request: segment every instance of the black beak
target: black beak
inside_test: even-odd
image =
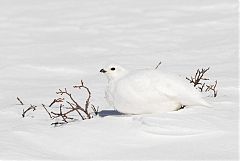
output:
[[[101,69],[100,72],[102,73],[106,73],[107,71],[103,69]]]

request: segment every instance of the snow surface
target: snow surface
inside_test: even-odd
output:
[[[79,0],[43,0],[39,1],[27,0],[0,0],[0,107],[0,160],[43,160],[47,159],[52,160],[108,160],[214,160],[238,160],[238,154],[238,62],[238,2],[234,0],[123,0],[91,0],[87,1]],[[111,61],[131,69],[154,67],[160,61],[162,61],[161,70],[188,76],[192,75],[198,68],[211,66],[208,77],[218,81],[219,94],[217,98],[206,97],[208,101],[213,104],[215,108],[189,108],[174,112],[159,114],[126,116],[110,115],[115,112],[108,111],[107,116],[84,121],[79,121],[56,128],[50,126],[51,122],[43,109],[32,112],[25,118],[21,118],[22,106],[17,105],[16,97],[19,96],[25,103],[38,105],[42,103],[49,104],[55,96],[55,91],[59,88],[70,87],[78,83],[82,79],[92,91],[94,104],[99,105],[101,110],[113,110],[106,103],[104,99],[104,89],[106,81],[98,71]]]

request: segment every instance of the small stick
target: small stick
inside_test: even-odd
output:
[[[90,106],[91,93],[88,87],[85,86],[82,80],[81,80],[80,84],[81,82],[81,84],[77,86],[73,86],[73,88],[77,88],[82,89],[83,88],[87,91],[88,95],[88,97],[85,102],[85,107],[82,111],[86,114],[89,119],[92,118],[89,112],[88,113],[89,104]]]
[[[37,106],[33,105],[29,105],[31,106],[26,110],[24,112],[24,108],[23,110],[22,117],[25,117],[26,113],[30,110],[33,109],[31,110],[35,111]]]
[[[20,103],[21,105],[25,105],[23,103],[19,97],[17,97],[17,99]]]
[[[73,111],[76,110],[78,114],[79,114],[83,121],[85,119],[82,115],[78,109],[79,108],[75,108],[74,105],[67,101],[66,101],[71,107]],[[71,111],[70,110],[70,112],[71,112]]]
[[[204,80],[210,80],[206,78],[203,78],[204,74],[211,68],[209,66],[207,69],[203,69],[203,67],[200,72],[199,68],[195,74],[194,79],[191,75],[191,79],[187,77],[185,78],[191,82],[189,83],[193,83],[195,88],[197,85],[201,85],[203,84],[199,81]]]
[[[158,68],[161,64],[162,63],[161,60],[155,68],[155,70],[158,69]]]
[[[207,87],[205,91],[206,92],[212,90],[213,92],[213,96],[216,97],[217,96],[217,92],[216,87],[218,82],[216,81],[218,80],[216,80],[214,85],[206,85]]]
[[[63,102],[64,100],[64,98],[57,98],[56,100],[55,98],[49,106],[50,107],[54,104],[59,102]]]
[[[55,122],[50,124],[53,125],[56,127],[58,125],[62,125],[66,123],[63,122]]]
[[[52,120],[52,117],[50,113],[47,109],[45,105],[43,103],[42,105],[47,113],[48,113],[49,116]]]
[[[91,107],[95,115],[98,115],[99,111],[99,105],[97,108],[93,105],[91,105]]]
[[[205,86],[205,83],[203,83],[200,88],[199,86],[198,89],[200,89],[200,93],[201,91],[202,93]]]

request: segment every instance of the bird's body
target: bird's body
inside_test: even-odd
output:
[[[126,71],[121,67],[113,67],[116,69],[113,71],[106,71],[106,73],[110,74],[110,77],[107,75],[109,82],[106,91],[106,98],[109,104],[114,107],[120,112],[124,113],[137,114],[150,113],[165,112],[177,110],[183,106],[199,105],[208,106],[208,103],[203,100],[200,95],[189,83],[185,82],[178,77],[170,74],[164,73],[158,70],[147,69],[143,70],[138,70],[130,72]],[[115,72],[115,76],[111,77],[112,76],[111,72]],[[116,68],[121,68],[122,70],[117,71]],[[119,75],[116,73],[120,73]]]

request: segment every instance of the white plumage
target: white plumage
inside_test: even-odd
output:
[[[106,75],[108,79],[108,84],[106,90],[106,97],[108,104],[116,108],[119,112],[133,114],[154,113],[161,112],[165,112],[177,110],[183,106],[192,106],[196,105],[209,106],[207,102],[201,98],[200,93],[195,89],[188,83],[177,76],[161,72],[160,70],[146,69],[132,71],[128,71],[122,67],[118,65],[111,65],[106,68],[99,71]]]

